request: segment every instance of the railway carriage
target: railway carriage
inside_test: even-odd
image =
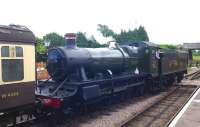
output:
[[[21,26],[12,25],[8,26],[0,26],[0,110],[1,114],[3,114],[0,118],[4,116],[6,114],[13,113],[11,114],[18,113],[18,110],[26,109],[30,106],[32,106],[35,102],[35,86],[36,82],[35,75],[35,38],[33,34],[30,30],[25,27]]]

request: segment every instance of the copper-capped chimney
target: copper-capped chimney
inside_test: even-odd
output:
[[[65,37],[65,41],[67,49],[68,48],[76,48],[77,47],[76,42],[76,37],[77,37],[75,33],[66,33],[64,37]]]

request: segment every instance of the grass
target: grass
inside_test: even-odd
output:
[[[200,61],[200,56],[193,56],[193,61]]]

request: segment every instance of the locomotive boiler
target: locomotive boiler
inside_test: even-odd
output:
[[[109,73],[113,75],[119,75],[125,72],[128,73],[134,72],[136,68],[137,62],[137,61],[136,57],[130,56],[120,48],[88,48],[77,48],[59,47],[61,48],[56,48],[49,50],[48,55],[47,68],[49,73],[53,79],[57,81],[61,81],[65,79],[65,78],[69,78],[69,80],[74,80],[79,81],[84,80],[84,81],[92,79],[99,78],[100,74],[102,76],[106,76],[106,73]],[[73,79],[73,75],[78,75],[76,74],[80,74],[74,78]],[[137,52],[136,49],[133,51]]]
[[[137,64],[137,48],[133,49],[132,50],[132,55],[130,55],[121,48],[116,44],[114,42],[110,42],[110,47],[100,48],[77,48],[76,46],[75,39],[73,40],[71,36],[74,36],[70,34],[69,37],[66,37],[66,47],[62,47],[50,49],[48,53],[47,69],[52,78],[56,81],[63,81],[66,77],[70,80],[77,81],[85,81],[98,78],[105,78],[107,75],[107,73],[114,76],[119,75],[123,73],[131,73],[135,71]]]

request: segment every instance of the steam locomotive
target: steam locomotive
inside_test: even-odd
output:
[[[101,48],[77,48],[75,41],[75,35],[71,34],[66,34],[66,47],[61,47],[50,49],[48,52],[47,69],[52,79],[51,81],[40,82],[37,88],[36,94],[41,100],[42,105],[47,109],[59,109],[63,111],[83,104],[92,103],[93,101],[112,96],[119,93],[125,93],[129,91],[139,94],[143,94],[145,90],[150,90],[152,91],[161,87],[167,87],[175,81],[179,82],[183,79],[184,73],[187,73],[187,61],[188,53],[184,51],[174,50],[165,50],[161,49],[155,44],[150,42],[136,41],[131,41],[123,43],[123,45],[118,45],[111,41],[109,47]]]
[[[23,113],[32,114],[32,113],[36,116],[46,115],[50,112],[67,112],[71,109],[107,98],[111,98],[117,94],[124,94],[128,93],[140,95],[144,93],[144,91],[155,91],[160,88],[167,87],[175,81],[180,82],[187,71],[188,52],[177,50],[168,50],[160,49],[158,45],[150,42],[138,41],[132,41],[124,42],[122,46],[112,42],[111,41],[109,47],[99,48],[81,48],[77,47],[75,42],[76,34],[66,34],[66,47],[61,47],[53,48],[48,51],[47,66],[48,73],[52,77],[44,81],[36,81],[35,60],[35,38],[33,33],[26,27],[17,25],[12,25],[8,26],[0,26],[0,72],[0,125],[8,118],[15,119],[16,116]]]

